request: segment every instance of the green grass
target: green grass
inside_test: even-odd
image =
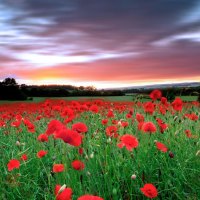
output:
[[[152,101],[151,100],[151,99],[147,97],[139,97],[136,95],[131,96],[127,95],[128,96],[111,96],[101,97],[103,96],[95,97],[49,97],[34,97],[32,101],[31,100],[23,101],[21,102],[41,102],[47,99],[53,99],[53,100],[58,99],[69,100],[67,101],[76,100],[87,100],[102,99],[106,101],[125,101],[125,102],[129,101],[138,100],[142,102]],[[198,97],[199,96],[181,96],[180,98],[184,101],[189,101],[187,102],[193,101],[197,101]],[[18,103],[22,101],[0,101],[0,104],[13,103]]]
[[[71,105],[67,105],[72,108],[76,114],[74,121],[66,125],[70,129],[75,122],[84,122],[88,126],[88,131],[84,136],[83,142],[81,146],[84,150],[84,155],[78,155],[78,148],[65,143],[61,140],[55,140],[50,135],[48,143],[42,143],[37,140],[38,135],[46,131],[48,122],[52,119],[56,119],[62,122],[67,119],[60,116],[60,112],[52,111],[50,101],[50,106],[42,107],[41,104],[37,104],[20,108],[11,104],[8,107],[0,106],[0,118],[9,112],[13,114],[11,119],[4,120],[8,126],[0,128],[0,135],[1,139],[0,144],[0,186],[1,190],[0,199],[4,200],[41,200],[55,200],[54,191],[55,184],[65,184],[73,189],[73,200],[75,200],[83,194],[90,194],[97,195],[107,200],[124,200],[147,199],[141,192],[140,189],[146,183],[151,183],[155,185],[158,191],[158,199],[172,200],[177,199],[182,200],[186,199],[195,200],[200,199],[200,159],[196,154],[200,148],[199,131],[200,133],[200,120],[194,121],[184,117],[185,113],[194,113],[199,114],[199,107],[192,105],[184,107],[182,112],[177,112],[173,115],[170,111],[163,115],[160,114],[157,107],[153,115],[150,115],[144,111],[143,107],[132,104],[124,104],[125,110],[120,113],[113,103],[106,104],[99,108],[99,112],[95,114],[89,111],[81,112]],[[112,125],[112,119],[127,121],[130,125],[124,128],[118,125],[118,135],[131,134],[138,138],[139,144],[138,148],[131,151],[118,148],[119,138],[107,137],[105,131],[106,127]],[[144,133],[138,129],[138,124],[136,120],[136,113],[144,114],[145,121],[150,121],[157,125],[157,131],[153,134]],[[28,132],[26,126],[22,123],[19,129],[9,125],[14,119],[16,114],[20,114],[25,118],[29,118],[34,125],[36,129],[35,133]],[[21,168],[8,172],[7,165],[10,159],[19,159],[24,152],[28,157],[28,161],[21,161]],[[71,161],[78,159],[85,163],[85,167],[83,171],[76,171],[71,166]],[[65,165],[65,172],[52,174],[52,166],[56,163],[61,163]],[[156,120],[158,117],[168,124],[168,129],[161,135]],[[112,109],[114,113],[115,117],[109,119],[108,125],[103,126],[101,120],[106,118],[107,109]],[[168,148],[168,152],[165,153],[158,150],[155,144],[155,140],[164,143]],[[47,155],[41,159],[37,158],[36,153],[40,150],[44,150],[49,151]],[[134,108],[134,113],[131,119],[125,117],[130,108]],[[193,138],[188,138],[184,133],[187,128],[192,132]],[[39,121],[34,119],[39,115],[45,116]],[[131,174],[136,174],[136,180],[131,179]],[[173,152],[175,158],[170,158],[169,153]],[[20,141],[21,145],[17,146],[15,141]],[[43,99],[37,99],[39,103]],[[49,113],[53,114],[49,119]],[[122,102],[117,104],[122,106]],[[173,110],[170,106],[168,110]],[[56,105],[60,105],[58,101]]]
[[[198,97],[199,96],[181,96],[181,99],[184,101],[190,102],[191,101],[197,101]]]

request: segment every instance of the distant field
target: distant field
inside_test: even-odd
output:
[[[147,97],[149,96],[141,97],[137,97],[137,95],[132,95],[134,96],[128,95],[124,96],[110,96],[102,97],[104,96],[88,97],[50,97],[34,97],[32,101],[28,100],[24,102],[40,102],[45,100],[46,99],[55,99],[72,100],[88,100],[99,99],[103,99],[109,101],[125,101],[125,102],[129,101],[138,100],[142,102],[151,101],[151,99]],[[199,96],[181,96],[181,99],[184,101],[196,101],[198,97]],[[0,101],[0,104],[9,103],[19,102],[21,101]]]

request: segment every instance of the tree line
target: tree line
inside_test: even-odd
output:
[[[29,99],[29,100],[33,97],[60,97],[81,96],[120,96],[124,95],[124,92],[119,90],[97,90],[95,87],[91,86],[85,86],[87,87],[82,86],[76,87],[77,86],[67,85],[39,85],[41,86],[36,85],[32,85],[18,84],[14,78],[7,78],[0,82],[0,100],[25,100]]]
[[[97,90],[95,87],[91,86],[83,87],[85,86],[80,86],[78,87],[70,85],[32,85],[18,84],[14,78],[7,78],[0,82],[0,100],[27,100],[27,99],[31,100],[32,97],[61,97],[84,96],[122,96],[126,94],[133,94],[131,93],[140,94],[148,94],[153,90],[151,89],[144,88],[136,89],[111,90]],[[162,88],[162,94],[170,100],[172,100],[177,96],[198,96],[199,102],[200,100],[200,87],[172,87],[168,88]]]

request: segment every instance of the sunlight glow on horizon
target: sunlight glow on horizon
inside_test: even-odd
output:
[[[193,79],[176,79],[170,80],[170,79],[154,81],[150,80],[151,81],[145,81],[125,82],[121,82],[113,81],[107,82],[109,81],[90,81],[92,82],[86,81],[82,82],[82,81],[79,82],[70,80],[62,79],[55,79],[49,78],[31,81],[31,80],[16,79],[17,83],[21,84],[32,85],[70,85],[79,87],[80,86],[93,86],[97,88],[98,89],[119,88],[130,87],[136,87],[153,85],[172,84],[181,83],[185,83],[200,82],[200,76]]]
[[[118,88],[150,85],[159,84],[165,84],[187,82],[200,82],[200,57],[198,52],[200,52],[200,31],[198,23],[200,19],[200,4],[198,0],[185,0],[181,3],[174,3],[167,1],[159,0],[150,2],[124,0],[120,1],[111,0],[91,1],[89,6],[83,6],[82,1],[65,1],[61,0],[55,1],[43,0],[41,4],[34,0],[20,0],[20,2],[11,0],[12,1],[0,1],[0,80],[4,80],[7,77],[15,78],[19,84],[36,85],[56,85],[93,86],[98,89],[105,88]]]

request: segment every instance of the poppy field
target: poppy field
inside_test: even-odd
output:
[[[24,103],[0,104],[0,111],[0,186],[1,190],[0,199],[5,200],[72,200],[129,200],[152,199],[181,199],[196,200],[200,199],[200,142],[199,138],[200,128],[199,114],[200,108],[200,103],[196,101],[190,102],[184,102],[178,97],[172,102],[168,102],[167,98],[162,97],[162,92],[157,89],[149,93],[151,100],[147,102],[116,102],[100,100],[83,101],[50,100],[34,103]]]

